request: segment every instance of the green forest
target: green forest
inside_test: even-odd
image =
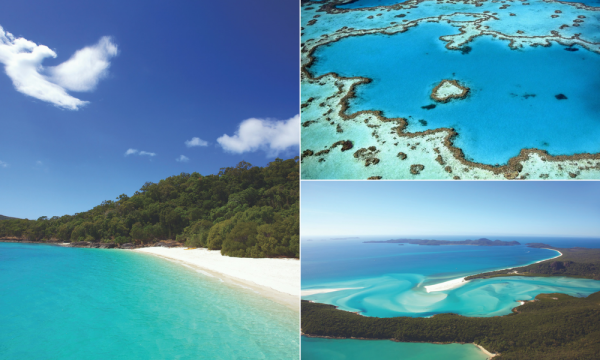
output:
[[[518,307],[516,312],[506,316],[486,317],[466,317],[454,314],[441,314],[428,318],[414,318],[408,317],[386,318],[367,317],[337,309],[333,306],[302,301],[301,320],[303,334],[344,338],[385,339],[406,342],[475,343],[494,353],[499,353],[498,360],[519,360],[542,359],[548,360],[569,359],[597,359],[600,352],[600,291],[585,298],[577,298],[562,294],[544,294],[536,296],[536,300]]]
[[[223,255],[239,257],[299,257],[299,166],[297,158],[287,160],[277,159],[264,167],[257,167],[243,161],[235,167],[222,168],[218,174],[204,176],[197,173],[184,173],[162,180],[157,183],[147,182],[131,197],[123,194],[112,200],[108,200],[86,212],[48,218],[44,216],[36,220],[10,219],[0,221],[0,239],[8,239],[38,242],[87,242],[150,244],[163,240],[175,240],[190,247],[203,247],[213,250],[220,250]]]

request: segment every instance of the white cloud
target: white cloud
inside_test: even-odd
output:
[[[55,67],[49,69],[52,81],[68,90],[75,91],[89,91],[94,90],[97,85],[98,81],[106,77],[110,63],[110,59],[118,54],[117,45],[112,43],[110,38],[105,36],[95,45],[78,50],[70,59]]]
[[[4,168],[8,167],[8,164],[6,162],[0,161],[0,167]]]
[[[191,147],[204,146],[208,146],[208,142],[199,138],[200,137],[194,137],[190,140],[185,141],[185,145],[189,148]]]
[[[42,161],[38,161],[40,160],[36,161],[36,165],[41,165],[39,166],[43,165]]]
[[[100,79],[106,76],[110,58],[114,57],[117,53],[117,48],[108,37],[103,37],[96,45],[84,48],[76,52],[71,58],[58,66],[45,69],[41,64],[46,57],[56,58],[57,54],[45,45],[40,45],[23,38],[16,38],[0,26],[0,63],[4,64],[6,73],[10,78],[17,91],[40,100],[45,101],[66,109],[76,110],[88,103],[69,95],[66,90],[79,91],[92,91]]]
[[[236,153],[241,153],[259,150],[260,149],[267,151],[269,156],[274,156],[290,147],[299,145],[300,133],[299,127],[300,117],[297,115],[287,120],[277,121],[253,118],[242,121],[234,136],[224,135],[218,138],[217,142],[222,146],[225,151]]]
[[[150,157],[156,156],[156,154],[151,152],[144,151],[140,151],[136,149],[130,148],[125,152],[124,156],[134,155],[147,156],[152,156]]]
[[[179,155],[181,156],[175,160],[178,162],[189,162],[189,158],[183,155]]]

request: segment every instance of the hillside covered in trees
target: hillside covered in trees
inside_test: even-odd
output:
[[[38,220],[10,219],[0,221],[0,239],[5,239],[40,242],[88,242],[149,244],[161,240],[176,240],[190,247],[204,247],[214,250],[220,249],[223,255],[242,257],[299,257],[299,166],[297,158],[286,160],[277,159],[262,169],[242,161],[235,167],[222,168],[218,174],[204,176],[197,173],[185,173],[162,180],[157,183],[146,182],[132,197],[122,194],[114,201],[108,200],[86,212],[49,218],[41,216]]]
[[[577,298],[562,294],[542,294],[537,296],[536,300],[520,306],[510,315],[491,317],[466,317],[454,314],[441,314],[428,318],[415,318],[407,317],[385,318],[367,317],[337,309],[333,306],[302,301],[301,320],[302,332],[308,335],[345,338],[384,339],[406,342],[475,343],[492,352],[499,353],[498,360],[518,360],[541,359],[550,360],[579,359],[597,359],[600,351],[600,291],[585,298]]]

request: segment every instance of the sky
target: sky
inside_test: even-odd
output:
[[[471,236],[475,238],[501,236],[600,237],[600,181],[555,181],[551,182],[529,181],[508,182],[482,181],[303,181],[301,185],[301,236],[385,236],[411,237],[426,236]]]
[[[268,0],[246,1],[44,1],[21,0],[0,3],[0,214],[29,219],[82,212],[124,193],[131,195],[147,181],[156,182],[169,176],[195,171],[205,175],[218,173],[219,168],[233,166],[243,160],[262,167],[278,157],[288,159],[298,155],[299,129],[299,15],[297,2]]]

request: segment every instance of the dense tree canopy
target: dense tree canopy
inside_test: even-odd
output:
[[[213,250],[220,249],[224,255],[243,257],[299,257],[299,178],[298,157],[286,160],[277,159],[262,169],[242,161],[235,167],[224,168],[216,175],[203,176],[195,172],[191,174],[185,173],[162,180],[157,183],[146,182],[132,197],[122,194],[114,201],[108,200],[86,212],[49,218],[41,217],[36,220],[13,219],[0,221],[0,238],[46,242],[57,241],[71,242],[82,241],[144,244],[161,240],[177,240],[193,247],[206,247]]]
[[[518,307],[516,312],[509,315],[483,318],[477,317],[466,317],[454,314],[442,314],[427,318],[414,318],[408,317],[386,318],[367,317],[337,309],[333,306],[302,301],[301,323],[303,333],[315,336],[325,336],[346,338],[387,339],[406,342],[473,343],[481,345],[488,350],[500,354],[496,359],[528,360],[533,359],[557,360],[562,359],[597,359],[600,352],[600,291],[585,298],[576,298],[563,294],[539,294],[534,301]]]

